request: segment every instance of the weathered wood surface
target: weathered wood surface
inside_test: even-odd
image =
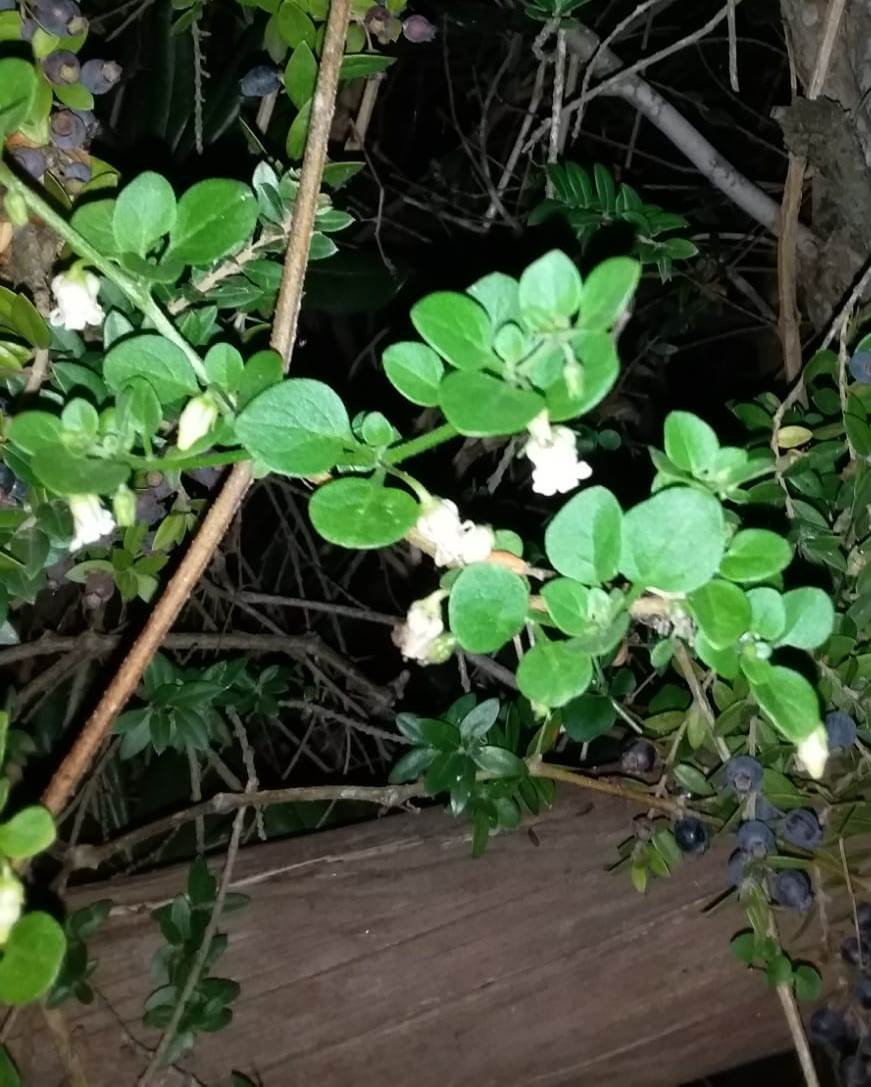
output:
[[[249,907],[229,919],[230,947],[217,972],[242,982],[233,1024],[217,1035],[204,1037],[190,1066],[208,1087],[227,1087],[231,1068],[259,1075],[264,1087],[467,1087],[562,1087],[663,1087],[676,1085],[790,1046],[775,998],[729,958],[728,937],[742,922],[733,906],[704,916],[700,912],[723,888],[724,854],[720,851],[684,865],[680,878],[657,882],[643,899],[633,891],[626,876],[604,873],[633,813],[623,802],[597,800],[591,811],[586,797],[569,796],[535,826],[538,845],[523,831],[494,840],[484,859],[470,860],[463,827],[439,811],[406,815],[242,851],[233,883],[252,897]],[[112,917],[94,947],[100,961],[97,981],[109,1003],[68,1012],[72,1041],[91,1087],[133,1086],[144,1059],[118,1027],[118,1016],[136,1038],[153,1045],[139,1018],[158,932],[146,909],[183,888],[185,870],[174,868],[78,892],[78,904],[108,894],[128,910]],[[12,1042],[29,1087],[54,1087],[66,1082],[39,1019],[28,1017]]]

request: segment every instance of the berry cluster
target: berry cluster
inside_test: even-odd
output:
[[[848,1003],[841,1009],[829,1004],[817,1009],[809,1020],[809,1036],[813,1042],[828,1049],[839,1062],[840,1078],[844,1087],[871,1087],[871,1033],[865,1020],[865,1013],[871,1009],[871,903],[863,902],[856,906],[857,932],[845,937],[841,945],[841,958],[851,969],[852,981]]]

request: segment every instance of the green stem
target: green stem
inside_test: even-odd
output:
[[[450,423],[445,423],[440,426],[417,437],[402,443],[389,450],[384,454],[383,463],[389,466],[395,465],[407,459],[425,452],[458,436],[458,431]]]
[[[208,376],[200,356],[183,337],[147,291],[114,263],[103,255],[86,239],[36,191],[20,180],[4,162],[0,161],[0,182],[11,192],[21,197],[26,206],[41,219],[81,257],[100,271],[117,286],[163,336],[181,349],[202,383],[208,385]]]
[[[176,459],[168,458],[150,458],[131,456],[124,458],[138,471],[184,471],[204,467],[217,467],[240,462],[249,459],[250,454],[243,449],[229,451]]]

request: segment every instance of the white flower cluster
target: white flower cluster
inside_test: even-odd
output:
[[[797,745],[797,754],[805,768],[812,778],[819,780],[824,774],[829,752],[828,739],[825,728],[820,726]]]
[[[418,661],[422,664],[433,664],[444,663],[450,656],[453,650],[455,641],[452,635],[446,633],[442,616],[442,601],[448,594],[443,590],[438,590],[428,596],[413,602],[408,611],[405,621],[394,629],[392,636],[393,642],[400,650],[404,658]]]
[[[49,315],[50,324],[74,331],[83,331],[88,325],[97,326],[102,324],[105,314],[97,300],[101,281],[93,273],[77,269],[73,269],[52,278],[51,289],[57,304]]]
[[[99,497],[92,494],[68,496],[67,500],[73,517],[74,527],[74,534],[69,546],[70,552],[74,552],[86,546],[94,543],[113,532],[116,526],[113,516],[103,505]]]
[[[576,488],[581,481],[590,478],[592,470],[588,463],[578,459],[574,432],[567,427],[551,425],[548,415],[544,410],[528,426],[530,437],[524,447],[524,455],[533,462],[532,484],[534,492],[547,496],[566,493]]]
[[[21,915],[25,896],[23,885],[7,865],[0,876],[0,947],[5,944],[12,928]]]
[[[457,505],[450,500],[434,499],[423,506],[423,511],[409,535],[409,540],[431,556],[437,566],[456,567],[487,560],[494,546],[496,537],[491,529],[468,520],[461,521]]]

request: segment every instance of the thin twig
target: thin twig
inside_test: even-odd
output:
[[[548,163],[553,164],[557,162],[560,150],[561,138],[561,118],[565,86],[566,62],[567,49],[566,44],[566,33],[565,29],[558,29],[557,34],[557,46],[554,61],[554,71],[552,100],[551,123],[548,154]],[[547,196],[552,194],[549,190]]]
[[[222,876],[209,921],[203,934],[201,943],[176,1003],[171,1017],[144,1073],[139,1078],[137,1087],[147,1087],[159,1068],[175,1036],[190,999],[199,982],[212,948],[212,943],[218,927],[238,850],[246,812],[243,806],[238,812],[234,821]]]
[[[219,545],[252,480],[249,462],[236,464],[206,516],[199,531],[140,634],[72,748],[53,777],[42,799],[51,812],[59,812],[86,772],[119,713],[133,693],[146,668]],[[281,355],[286,371],[295,339],[305,271],[314,224],[350,10],[350,0],[331,0],[298,193],[295,204],[291,232],[273,324],[271,345]]]

